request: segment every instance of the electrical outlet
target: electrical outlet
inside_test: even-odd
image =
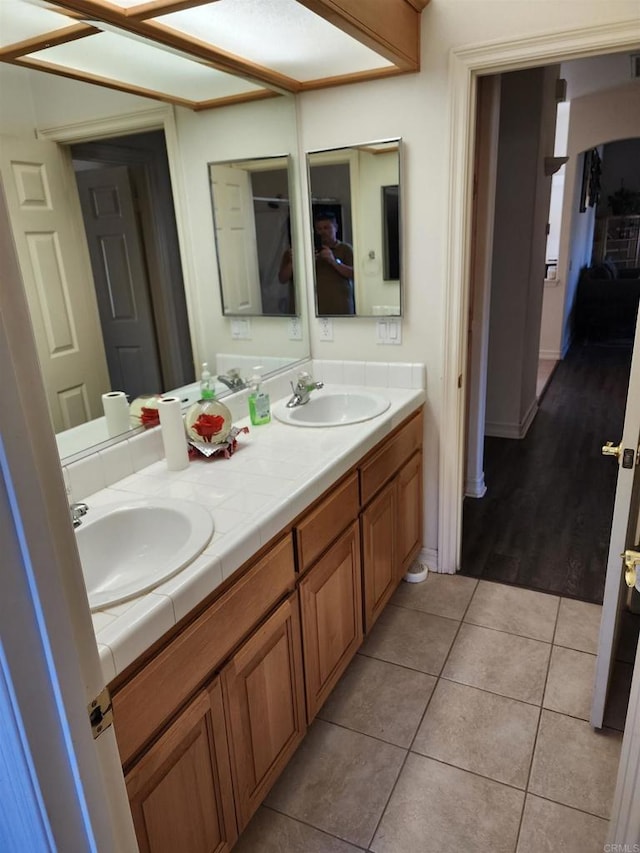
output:
[[[329,342],[333,341],[333,321],[329,318],[324,317],[319,319],[320,332],[319,336],[320,340]]]
[[[299,317],[290,317],[289,322],[288,339],[294,341],[298,341],[302,340],[302,327],[301,322]]]
[[[251,328],[250,321],[247,317],[241,319],[237,318],[231,320],[231,337],[235,340],[240,340],[251,339]]]

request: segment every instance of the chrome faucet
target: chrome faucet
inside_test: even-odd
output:
[[[74,529],[75,528],[82,524],[82,517],[87,514],[89,508],[87,504],[82,502],[75,502],[70,505],[70,513]]]
[[[218,380],[228,387],[231,390],[240,390],[245,388],[246,384],[240,375],[240,371],[239,368],[232,368],[225,374],[217,376]]]
[[[296,385],[290,382],[293,394],[289,401],[286,403],[287,408],[291,408],[303,405],[309,402],[310,394],[313,390],[318,390],[324,387],[324,382],[316,382],[310,374],[306,372],[301,372],[298,376],[298,380]]]

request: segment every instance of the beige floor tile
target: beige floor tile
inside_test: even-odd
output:
[[[317,719],[266,800],[267,806],[354,844],[364,847],[368,846],[397,777],[406,753],[403,749]]]
[[[603,853],[609,821],[527,794],[523,819],[516,853],[583,853]]]
[[[507,632],[551,643],[553,638],[560,599],[556,596],[492,582],[480,581],[464,618],[466,622]]]
[[[320,718],[381,739],[394,744],[408,748],[415,734],[436,682],[436,677],[361,655],[356,656],[318,714]]]
[[[596,657],[590,654],[554,645],[552,649],[551,659],[543,703],[544,708],[586,720],[590,717],[594,683]]]
[[[548,644],[494,630],[463,623],[442,673],[445,678],[529,703],[541,704],[551,646]]]
[[[425,612],[457,620],[461,620],[477,585],[478,580],[465,576],[430,572],[424,582],[416,584],[408,583],[401,583],[391,601],[395,605]]]
[[[600,621],[602,609],[600,605],[561,598],[554,644],[594,654],[597,652]]]
[[[609,818],[618,766],[622,734],[608,730],[594,731],[587,722],[543,709],[534,756],[529,787],[529,791],[542,797],[585,811],[603,818]]]
[[[360,650],[362,654],[414,669],[434,675],[439,675],[459,626],[459,622],[418,611],[397,607],[390,604],[382,613]]]
[[[539,714],[538,707],[470,687],[441,679],[438,683],[411,750],[510,785],[525,789],[536,736]]]
[[[360,849],[270,809],[261,807],[243,833],[234,849],[234,853],[281,853],[285,851],[289,853],[357,853]]]
[[[466,853],[514,853],[524,794],[515,789],[416,754],[410,753],[370,848],[374,853],[441,853],[445,851],[460,851]]]

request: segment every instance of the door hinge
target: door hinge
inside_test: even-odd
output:
[[[106,686],[95,699],[91,701],[87,707],[93,735],[94,739],[100,736],[105,730],[111,726],[113,721],[111,697],[108,689]]]

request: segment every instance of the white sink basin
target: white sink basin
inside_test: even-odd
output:
[[[301,427],[333,427],[361,422],[377,417],[389,408],[391,402],[380,395],[368,392],[325,392],[319,391],[306,404],[288,409],[285,402],[274,408],[274,415],[282,422]]]
[[[209,511],[194,502],[168,499],[153,498],[134,500],[102,507],[90,508],[75,531],[91,612],[120,603],[150,590],[169,578],[190,563],[204,550],[213,533],[213,520]]]

